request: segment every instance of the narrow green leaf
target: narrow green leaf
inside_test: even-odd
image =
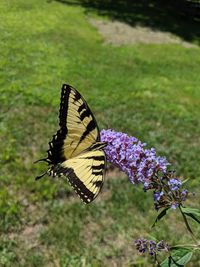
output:
[[[192,214],[198,217],[200,217],[200,210],[199,209],[189,208],[181,207],[182,211],[186,214]]]
[[[188,213],[186,213],[184,214],[190,217],[194,220],[200,224],[200,220],[193,215],[194,214]]]
[[[161,217],[162,218],[167,214],[167,210],[170,208],[168,207],[166,208],[160,212],[156,218],[155,222],[153,223],[152,228],[155,227],[155,226],[160,219],[161,221]]]
[[[186,183],[191,179],[189,178],[186,179],[182,181],[182,185]]]
[[[170,256],[170,257],[172,264],[173,264],[178,267],[184,267],[184,265],[178,263],[174,260],[172,256]],[[170,264],[170,266],[171,266],[171,265]]]
[[[190,251],[177,261],[178,264],[182,264],[183,266],[189,262],[193,255],[193,253],[194,252]]]
[[[170,251],[173,251],[181,249],[186,249],[192,251],[195,249],[200,249],[200,245],[186,244],[188,245],[185,244],[183,245],[170,246]]]
[[[198,209],[191,208],[187,208],[181,207],[182,212],[186,215],[190,217],[194,220],[200,224],[200,219],[197,218],[198,217],[200,218],[200,210]]]
[[[171,256],[171,258],[169,257],[164,260],[161,264],[161,267],[178,267],[182,266],[184,267],[190,260],[192,258],[193,252],[192,250],[183,248],[179,248],[181,249],[175,251]]]
[[[183,217],[187,230],[189,231],[192,236],[194,236],[193,232],[187,220],[186,215],[183,211],[181,206],[179,206],[179,208]]]

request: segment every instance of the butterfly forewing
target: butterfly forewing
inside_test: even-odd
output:
[[[86,102],[80,94],[75,89],[68,85],[63,85],[61,93],[60,113],[59,116],[60,121],[59,122],[60,128],[50,143],[50,148],[48,151],[48,158],[54,163],[58,163],[60,162],[78,155],[84,150],[90,147],[94,143],[100,139],[98,127],[95,119]]]
[[[64,141],[64,155],[68,159],[77,155],[84,150],[88,148],[95,142],[98,140],[98,130],[96,122],[89,108],[83,99],[78,92],[71,88],[69,98],[68,104],[67,123],[67,135]]]

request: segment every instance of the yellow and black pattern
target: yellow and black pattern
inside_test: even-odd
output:
[[[49,170],[42,175],[35,178],[37,179],[41,178],[44,174],[48,174],[52,176],[62,175],[67,176],[68,180],[82,200],[86,203],[91,202],[98,194],[102,186],[104,177],[106,158],[105,160],[105,155],[102,149],[107,145],[100,142],[100,138],[99,131],[96,120],[86,102],[77,90],[68,85],[64,84],[62,87],[61,96],[59,118],[59,124],[60,128],[49,143],[48,156],[44,160],[51,166]]]
[[[63,85],[61,95],[60,110],[59,117],[60,121],[59,122],[60,128],[57,133],[49,144],[50,148],[48,151],[48,157],[53,164],[59,163],[59,162],[70,158],[77,155],[81,152],[90,147],[94,142],[98,142],[100,139],[99,134],[99,130],[95,119],[86,102],[77,90],[68,85]]]
[[[76,192],[85,203],[89,203],[94,200],[100,191],[102,187],[105,173],[105,156],[103,151],[99,150],[89,151],[82,154],[71,159],[67,160],[61,164],[60,170],[63,174],[67,176],[68,180]]]

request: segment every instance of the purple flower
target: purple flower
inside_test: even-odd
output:
[[[170,185],[171,190],[176,191],[174,190],[179,190],[180,186],[181,188],[182,183],[179,179],[175,178],[170,179],[168,182],[169,187]]]
[[[168,246],[168,242],[167,244],[164,240],[162,240],[158,242],[157,245],[157,250],[159,251],[164,250],[169,251],[170,249],[169,244]]]
[[[167,166],[171,164],[169,164],[165,157],[157,156],[154,148],[148,149],[146,148],[146,144],[141,142],[137,138],[128,136],[127,134],[110,130],[102,130],[100,133],[100,138],[102,142],[106,142],[108,144],[104,149],[106,156],[107,160],[111,163],[119,167],[122,171],[126,173],[133,184],[138,183],[142,183],[144,191],[153,190],[154,204],[155,209],[158,210],[162,208],[170,207],[175,210],[181,203],[181,202],[186,200],[188,194],[187,190],[181,190],[182,182],[178,178],[174,177],[174,171],[167,171]]]
[[[164,241],[162,240],[157,243],[153,240],[148,240],[143,238],[141,239],[136,239],[134,243],[135,243],[136,249],[141,253],[149,252],[150,255],[155,257],[157,253],[158,252],[164,250],[168,252],[170,249],[169,245]]]
[[[184,189],[181,193],[181,197],[182,201],[185,201],[188,195],[188,190]]]
[[[136,247],[137,250],[141,253],[145,253],[148,249],[148,243],[146,242],[149,242],[145,239],[136,239],[134,243],[135,243]]]
[[[161,196],[165,195],[164,194],[164,192],[160,191],[162,192],[156,192],[155,190],[154,195],[154,201],[156,202],[160,200]]]
[[[141,142],[137,138],[133,137],[129,137],[126,133],[116,132],[112,130],[102,130],[100,134],[102,142],[107,142],[107,145],[104,150],[106,154],[107,160],[120,168],[124,172],[128,175],[129,178],[132,183],[136,183],[141,182],[147,187],[151,180],[153,176],[159,172],[164,174],[169,164],[165,157],[158,157],[154,148],[148,149],[145,148],[146,144]]]
[[[175,210],[179,205],[179,203],[172,203],[171,208]]]
[[[157,245],[155,241],[150,240],[149,243],[149,253],[151,256],[155,256],[156,255]]]

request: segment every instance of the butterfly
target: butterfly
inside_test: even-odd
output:
[[[93,201],[99,193],[102,187],[105,175],[106,157],[103,149],[106,145],[106,143],[100,141],[100,133],[95,118],[83,97],[81,95],[76,89],[69,85],[63,84],[61,91],[61,95],[59,117],[59,124],[60,128],[49,143],[49,148],[47,151],[47,157],[36,161],[37,162],[44,161],[48,163],[50,167],[43,174],[36,177],[36,181],[41,178],[46,174],[53,177],[60,176],[65,176],[76,192],[85,203],[89,203]]]

